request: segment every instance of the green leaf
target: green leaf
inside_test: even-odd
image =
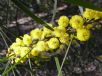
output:
[[[63,76],[62,71],[61,72],[60,69],[61,68],[60,65],[58,57],[55,57],[55,61],[58,72],[60,71],[59,76]]]
[[[4,62],[8,60],[8,58],[6,57],[2,58],[0,58],[0,62]]]
[[[21,1],[17,0],[11,0],[14,4],[15,2],[15,5],[25,12],[25,13],[33,19],[38,23],[42,24],[46,27],[51,30],[54,30],[48,25],[46,25],[48,24],[41,19],[34,15],[35,14],[31,12],[28,7],[25,6]]]
[[[31,52],[30,50],[27,54],[20,58],[20,60],[16,63],[14,64],[3,72],[1,76],[4,76],[8,73],[15,68],[16,68],[16,65],[20,63],[20,61],[24,59],[26,55],[27,55]],[[7,65],[7,67],[8,67],[8,66]]]
[[[8,60],[10,57],[14,55],[15,54],[11,55],[7,57],[2,57],[0,58],[0,62],[4,62]]]
[[[75,5],[79,5],[84,7],[87,8],[94,9],[95,10],[102,11],[102,8],[100,8],[94,5],[88,1],[87,2],[82,0],[65,0],[65,2],[71,3]]]

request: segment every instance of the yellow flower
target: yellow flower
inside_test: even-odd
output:
[[[49,35],[53,32],[51,30],[45,27],[44,26],[43,31],[44,33],[48,35]]]
[[[44,41],[38,41],[38,43],[36,45],[36,49],[39,51],[48,51],[49,48],[47,43]]]
[[[86,8],[83,14],[83,18],[84,16],[85,18],[90,20],[94,18],[95,12],[93,10]]]
[[[16,47],[15,46],[14,52],[17,56],[20,55],[21,51],[22,51],[20,46]]]
[[[7,53],[11,53],[12,52],[11,48],[8,48],[7,51]]]
[[[85,18],[90,20],[93,19],[97,20],[98,19],[102,18],[102,12],[101,12],[87,8],[86,8],[83,14],[83,18],[84,16]]]
[[[61,26],[58,26],[57,28],[62,30],[66,32],[66,28]],[[55,28],[56,28],[56,27],[55,26]]]
[[[27,34],[25,34],[23,38],[23,43],[28,46],[32,43],[32,39],[31,36],[30,36]]]
[[[34,39],[40,39],[42,35],[42,30],[38,28],[35,29],[30,32],[31,37]]]
[[[18,44],[14,42],[10,47],[10,49],[14,49],[19,46]]]
[[[14,52],[10,52],[12,53],[7,54],[7,58],[8,57],[11,59],[13,59],[15,56]]]
[[[99,12],[100,18],[102,18],[102,12]]]
[[[22,59],[20,61],[20,58],[16,58],[15,61],[15,63],[19,63],[18,62],[22,63],[26,60]]]
[[[50,49],[57,49],[58,48],[60,44],[59,45],[59,40],[56,38],[52,38],[48,41],[48,45]]]
[[[59,48],[60,49],[62,49],[59,51],[62,51],[65,47],[64,43],[63,45],[62,43]]]
[[[63,27],[67,27],[69,22],[69,18],[66,16],[61,16],[58,21],[58,25]]]
[[[21,38],[16,38],[16,43],[19,45],[23,46],[24,45],[23,40],[19,39]]]
[[[28,47],[21,47],[21,50],[20,57],[24,57],[25,55],[25,59],[27,57],[28,59],[29,55],[28,53],[30,52],[30,48]]]
[[[16,58],[15,60],[15,64],[16,63],[20,62],[20,58]]]
[[[60,42],[66,44],[70,43],[69,42],[69,36],[66,32],[64,35],[59,38]]]
[[[70,24],[72,28],[77,29],[82,28],[84,23],[84,21],[82,17],[78,15],[74,15],[76,16],[72,16],[70,20]]]
[[[102,12],[96,11],[95,10],[95,15],[94,16],[95,20],[102,18]]]
[[[50,36],[52,34],[52,30],[49,29],[45,27],[43,27],[42,38],[43,39],[46,37]],[[53,25],[49,23],[47,23],[51,28]]]
[[[86,29],[78,29],[77,32],[77,39],[81,41],[87,41],[90,37],[90,31]]]
[[[88,29],[94,28],[93,27],[93,25],[91,24],[87,24],[85,28]]]
[[[39,51],[35,48],[34,47],[31,51],[31,55],[34,56],[38,56],[40,52],[41,51]]]
[[[66,29],[64,28],[54,27],[54,29],[53,34],[57,37],[59,37],[64,36],[62,35],[66,33]]]

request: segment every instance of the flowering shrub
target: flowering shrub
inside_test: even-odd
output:
[[[59,51],[60,52],[59,53],[64,50],[62,50],[62,49],[66,47],[69,43],[71,39],[72,35],[74,35],[74,40],[77,40],[83,42],[88,41],[91,37],[92,35],[91,30],[94,30],[95,27],[94,24],[95,21],[101,19],[102,17],[102,12],[97,11],[90,9],[86,8],[84,13],[82,14],[84,15],[75,15],[70,18],[69,18],[66,16],[61,16],[58,20],[58,25],[56,26],[52,25],[54,24],[48,23],[47,24],[54,29],[53,31],[45,27],[33,29],[29,34],[25,34],[25,35],[15,39],[17,40],[9,47],[7,52],[7,56],[11,59],[12,63],[18,63],[18,62],[22,63],[26,61],[30,58],[37,60],[37,58],[48,60],[46,59],[51,57],[46,54],[51,54],[56,52]],[[60,50],[62,51],[60,51],[58,50]]]

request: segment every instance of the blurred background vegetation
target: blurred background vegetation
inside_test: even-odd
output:
[[[15,41],[15,38],[24,34],[27,33],[33,29],[37,27],[41,27],[39,23],[39,25],[32,19],[20,9],[10,0],[0,0],[0,57],[5,56],[6,52],[5,50],[8,48],[11,43]],[[53,13],[55,0],[42,0],[44,1],[40,0],[20,0],[24,5],[28,7],[30,11],[31,11],[37,16],[43,20],[48,21],[46,22],[51,22]],[[56,20],[60,15],[64,15],[69,16],[69,17],[73,15],[81,13],[80,12],[80,10],[78,6],[68,3],[67,3],[63,0],[57,0],[56,16],[54,17],[54,21],[56,21]],[[51,75],[49,70],[46,68],[45,67],[47,66],[51,66],[47,64],[47,65],[43,68],[41,69],[44,70],[45,71],[41,71],[38,67],[35,72],[35,76],[45,76],[46,73],[46,76],[56,76],[56,71],[51,70],[52,75]],[[19,67],[15,70],[18,75],[19,76],[23,76],[23,75],[24,71],[27,71],[29,71],[28,69],[24,68],[21,66]],[[102,42],[99,38],[99,35],[102,39],[102,32],[98,31],[97,32],[99,33],[95,33],[97,39],[96,42],[98,43],[97,46],[97,48],[99,44],[99,47],[102,43]],[[102,7],[102,0],[88,0],[91,2],[98,7]],[[66,73],[65,74],[64,76],[68,76],[68,72],[65,71],[67,70],[63,68],[64,71],[62,71]],[[4,62],[5,63],[0,63],[0,67],[1,67],[6,63]],[[21,68],[24,69],[24,70],[23,72],[22,69],[19,73],[19,71]],[[12,74],[11,72],[10,76],[14,76],[13,72]],[[28,76],[30,72],[28,74],[27,72],[25,76]],[[90,74],[87,76],[92,76],[95,74],[91,75]],[[72,68],[67,67],[68,70]],[[0,72],[2,72],[2,69],[0,69]],[[74,67],[73,65],[70,67]],[[76,73],[75,76],[77,76],[77,75]],[[49,75],[47,73],[48,71]],[[20,72],[22,74],[19,74]],[[83,0],[86,1],[87,1],[87,0]],[[100,33],[101,35],[98,34]],[[78,48],[77,50],[79,50]],[[53,64],[52,62],[51,64]],[[26,67],[28,67],[27,65]],[[50,68],[52,67],[48,67]],[[80,72],[80,69],[79,70]],[[79,73],[78,75],[79,76]]]

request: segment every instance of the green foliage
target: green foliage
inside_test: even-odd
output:
[[[23,59],[24,59],[24,57],[30,53],[30,52],[31,51],[27,52],[27,54],[22,57],[18,62],[18,63],[13,64],[10,68],[9,64],[8,62],[5,68],[5,70],[2,74],[2,76],[4,76],[8,74],[12,69],[16,68],[16,65],[20,63],[19,62]],[[7,67],[7,68],[6,69],[6,67]]]
[[[63,76],[62,71],[60,71],[60,69],[61,68],[60,65],[58,57],[55,57],[56,66],[59,73],[59,70],[60,72],[59,75],[59,76]]]
[[[102,11],[102,8],[100,8],[96,6],[89,2],[81,0],[65,0],[65,2],[71,3],[75,5],[79,5],[84,7],[87,8],[94,9],[95,10]]]

